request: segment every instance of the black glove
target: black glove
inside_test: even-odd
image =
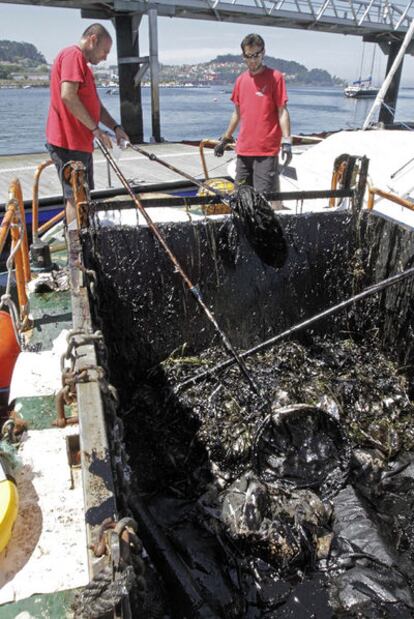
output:
[[[282,142],[281,152],[281,156],[282,162],[283,167],[287,167],[291,161],[292,159],[292,144],[288,142]]]
[[[224,153],[226,146],[234,142],[233,138],[221,137],[219,139],[219,143],[215,146],[214,151],[214,155],[217,157],[222,157]]]

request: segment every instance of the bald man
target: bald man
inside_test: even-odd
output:
[[[78,45],[74,45],[61,50],[55,60],[51,70],[50,87],[50,104],[46,128],[47,148],[59,174],[62,184],[66,208],[66,221],[68,228],[76,227],[76,210],[74,205],[72,187],[63,179],[63,168],[69,160],[81,161],[85,166],[90,190],[94,188],[93,173],[93,138],[99,138],[108,148],[113,147],[110,138],[100,127],[100,122],[114,132],[118,143],[129,139],[122,126],[113,119],[100,100],[92,71],[88,65],[96,65],[106,59],[112,47],[112,39],[108,31],[99,22],[89,26],[84,32]]]

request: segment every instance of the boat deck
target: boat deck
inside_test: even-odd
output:
[[[24,610],[34,616],[63,616],[72,603],[75,590],[89,582],[82,479],[80,467],[70,466],[68,458],[69,435],[79,436],[79,425],[68,425],[64,428],[54,427],[53,423],[56,418],[55,396],[61,387],[60,359],[67,347],[66,336],[72,326],[71,298],[69,290],[35,293],[32,288],[29,292],[30,311],[33,319],[33,328],[26,335],[27,349],[20,354],[14,370],[9,402],[14,402],[14,410],[28,425],[28,431],[24,434],[17,453],[20,464],[16,472],[16,480],[19,496],[19,511],[10,542],[0,556],[0,615],[6,619],[11,619]],[[54,260],[62,266],[66,263],[66,252],[54,255]],[[66,416],[76,415],[76,407],[65,407]]]
[[[156,162],[150,160],[143,155],[128,149],[123,151],[116,147],[112,152],[126,178],[134,185],[150,185],[172,181],[183,180],[180,176]],[[15,177],[19,178],[25,200],[31,200],[34,175],[39,164],[49,159],[47,151],[39,153],[4,156],[0,156],[0,204],[5,203],[7,199],[10,181]],[[192,176],[200,179],[204,177],[199,147],[177,143],[164,143],[160,144],[148,144],[141,146],[147,151],[168,162]],[[95,191],[122,187],[120,181],[110,169],[103,155],[98,149],[94,151],[94,165]],[[61,185],[54,166],[50,166],[44,170],[41,176],[39,188],[39,198],[61,197]],[[227,163],[236,156],[233,151],[226,152],[222,158],[216,158],[212,149],[204,149],[209,176],[228,176]]]

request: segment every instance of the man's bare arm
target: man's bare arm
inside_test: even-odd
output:
[[[290,117],[287,107],[285,106],[278,108],[279,123],[282,133],[282,138],[290,138],[291,134],[291,130]]]
[[[222,137],[230,139],[232,138],[234,132],[238,126],[238,125],[240,121],[240,113],[239,106],[235,105],[234,110],[230,119],[229,124],[226,131]]]
[[[76,118],[86,126],[93,134],[93,136],[101,140],[109,148],[113,147],[110,139],[96,124],[81,101],[78,95],[79,86],[79,82],[70,82],[66,81],[61,83],[61,95],[62,101],[75,118]]]

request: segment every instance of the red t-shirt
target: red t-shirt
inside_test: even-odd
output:
[[[288,101],[284,76],[278,71],[265,67],[263,71],[256,75],[251,75],[249,71],[244,72],[237,78],[231,98],[234,104],[239,107],[241,123],[236,145],[237,154],[243,156],[273,156],[279,152],[282,135],[278,115],[278,108],[283,107]]]
[[[61,99],[61,84],[65,81],[79,83],[78,96],[94,121],[98,124],[101,111],[101,104],[97,92],[93,74],[82,52],[78,46],[72,46],[62,50],[56,58],[52,67],[50,81],[50,104],[46,130],[47,142],[53,145],[71,150],[76,150],[88,152],[93,152],[93,136],[91,131],[70,112]]]

